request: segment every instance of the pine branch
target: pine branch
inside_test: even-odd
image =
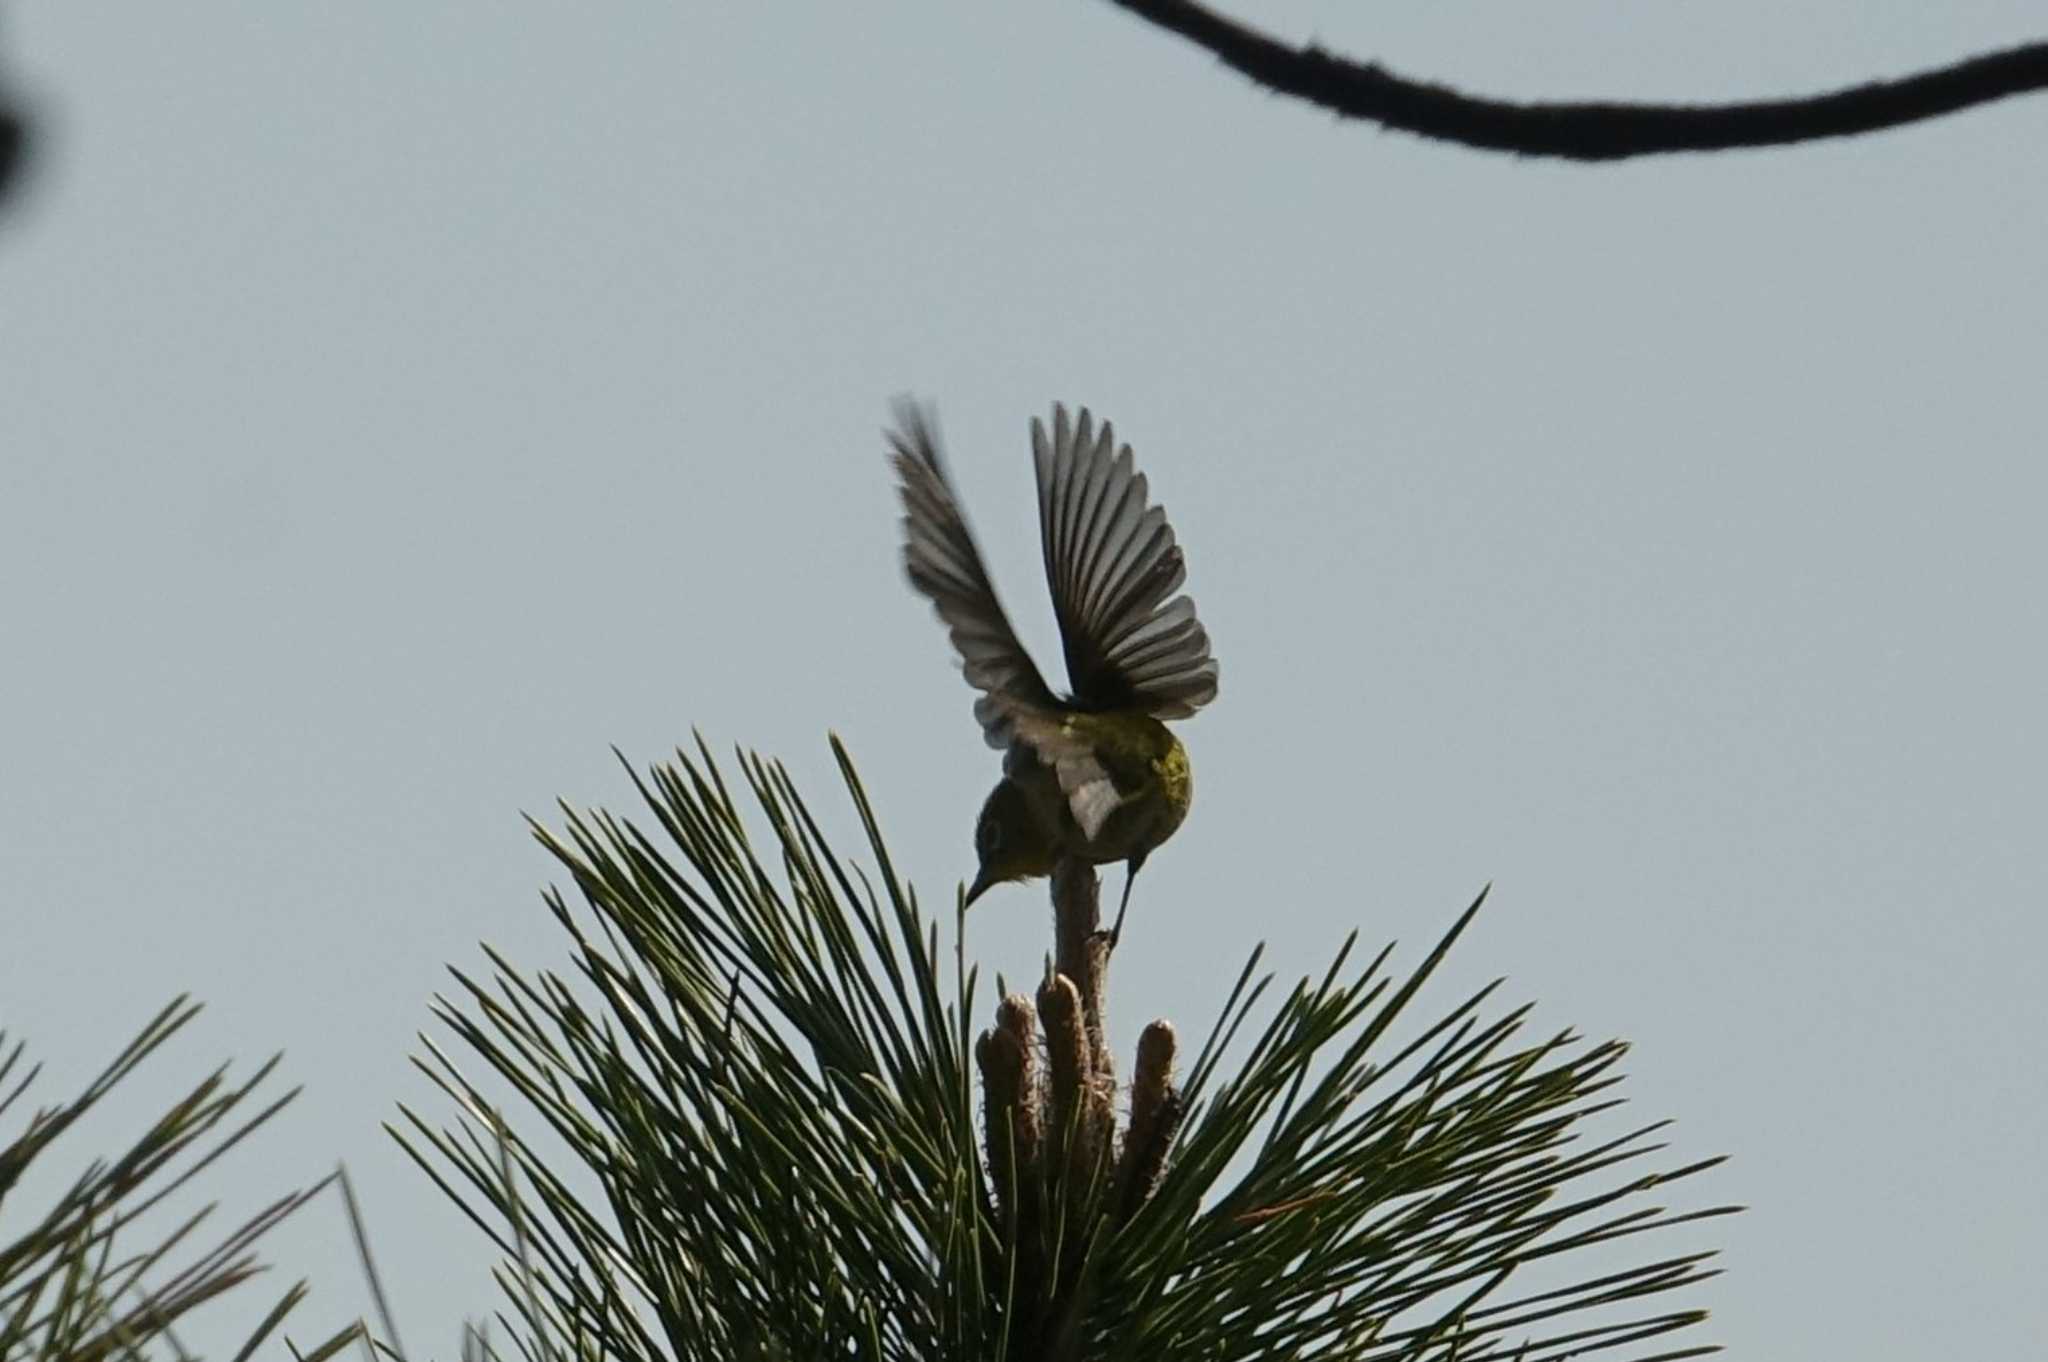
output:
[[[485,1070],[472,1077],[433,1041],[420,1065],[456,1104],[457,1123],[440,1130],[408,1111],[400,1142],[497,1244],[522,1352],[533,1358],[601,1353],[624,1361],[833,1356],[892,1362],[1016,1362],[1073,1359],[1539,1359],[1604,1348],[1640,1360],[1703,1313],[1660,1303],[1712,1276],[1709,1251],[1690,1244],[1617,1267],[1617,1246],[1654,1233],[1664,1242],[1728,1208],[1665,1212],[1647,1200],[1714,1163],[1661,1164],[1653,1127],[1586,1138],[1610,1106],[1622,1045],[1525,1034],[1528,1008],[1491,1013],[1492,986],[1418,1025],[1409,1014],[1479,903],[1405,976],[1390,972],[1391,948],[1358,967],[1347,944],[1320,980],[1303,980],[1269,1009],[1255,954],[1184,1078],[1175,1028],[1160,1020],[1141,1032],[1124,1119],[1106,1042],[1107,957],[1093,868],[1069,864],[1054,875],[1054,961],[1035,998],[1010,993],[971,1046],[976,974],[956,946],[957,978],[942,985],[937,925],[898,878],[850,759],[834,744],[873,872],[840,858],[778,764],[741,757],[748,813],[703,747],[636,779],[650,822],[565,810],[562,830],[534,829],[572,877],[582,904],[549,894],[581,978],[526,974],[492,952],[489,978],[460,974],[437,1014]]]
[[[167,1342],[180,1353],[172,1328],[187,1314],[246,1285],[262,1272],[254,1248],[268,1232],[326,1188],[326,1181],[278,1199],[189,1258],[180,1258],[217,1207],[210,1204],[134,1244],[145,1217],[273,1117],[298,1094],[296,1088],[244,1117],[243,1113],[278,1063],[274,1057],[245,1082],[230,1087],[225,1068],[214,1071],[145,1128],[119,1157],[92,1161],[23,1232],[0,1242],[0,1362],[32,1358],[58,1362],[91,1362],[130,1357]],[[199,1006],[180,996],[161,1011],[76,1099],[34,1112],[18,1136],[0,1147],[0,1211],[34,1167],[47,1163],[62,1137],[113,1093],[199,1012]],[[13,1078],[25,1050],[0,1033],[0,1116],[12,1108],[39,1074],[39,1067]],[[307,1293],[303,1282],[291,1286],[256,1326],[240,1352],[250,1356],[274,1333]],[[330,1352],[358,1336],[353,1326],[320,1346]]]

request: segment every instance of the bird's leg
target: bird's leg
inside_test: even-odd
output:
[[[1145,857],[1141,854],[1130,859],[1127,863],[1126,883],[1116,920],[1108,935],[1108,947],[1113,951],[1119,943],[1121,931],[1127,910],[1132,887],[1136,874],[1143,864]]]

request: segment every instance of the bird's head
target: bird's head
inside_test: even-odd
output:
[[[1007,777],[992,790],[978,818],[974,837],[979,869],[965,900],[969,905],[990,888],[999,883],[1050,874],[1058,853],[1053,837],[1031,806],[1023,790]]]

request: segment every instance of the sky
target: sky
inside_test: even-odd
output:
[[[1110,1006],[1123,1050],[1155,1015],[1201,1035],[1254,943],[1284,978],[1319,971],[1349,931],[1414,962],[1485,883],[1494,896],[1434,987],[1443,1008],[1495,976],[1547,1026],[1629,1038],[1632,1113],[1672,1119],[1673,1162],[1730,1154],[1689,1196],[1751,1208],[1683,1239],[1726,1250],[1700,1337],[1746,1356],[2016,1356],[2048,1335],[2042,1252],[2044,790],[2042,358],[2048,323],[2041,99],[1835,145],[1589,167],[1520,161],[1376,131],[1268,95],[1103,3],[850,6],[194,3],[172,7],[18,3],[0,9],[0,59],[39,117],[36,173],[0,233],[0,1022],[45,1063],[44,1100],[76,1090],[174,993],[208,1008],[127,1098],[132,1117],[227,1057],[246,1070],[277,1049],[303,1097],[210,1185],[233,1210],[349,1163],[411,1349],[453,1356],[462,1320],[497,1308],[486,1247],[381,1132],[399,1104],[454,1117],[409,1064],[449,965],[480,969],[482,941],[536,970],[568,958],[539,892],[560,879],[520,816],[633,800],[610,746],[645,766],[690,736],[780,755],[816,804],[836,803],[828,729],[849,743],[907,875],[936,903],[972,872],[971,817],[995,770],[941,629],[903,583],[880,429],[898,392],[937,402],[963,497],[1027,643],[1055,658],[1036,554],[1027,423],[1060,399],[1112,418],[1172,516],[1223,672],[1218,702],[1181,728],[1197,773],[1194,812],[1142,876]],[[1262,22],[1425,77],[1511,98],[1730,99],[1822,89],[2038,36],[2038,7],[2011,3],[1626,6],[1549,1],[1513,6],[1266,4]],[[295,1336],[317,1338],[368,1306],[338,1205],[324,1201],[270,1241],[279,1281],[313,1278]],[[970,918],[969,955],[1028,978],[1048,940],[1042,897],[1005,888]],[[194,1329],[218,1348],[239,1336],[233,1316]]]

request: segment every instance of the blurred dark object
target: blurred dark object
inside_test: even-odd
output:
[[[0,204],[4,204],[13,190],[17,188],[21,178],[20,172],[24,164],[28,135],[26,118],[14,108],[4,93],[0,93]]]
[[[27,101],[20,95],[20,87],[10,77],[10,65],[5,59],[12,44],[0,43],[0,215],[16,205],[27,183],[33,147],[32,140],[33,123]]]

